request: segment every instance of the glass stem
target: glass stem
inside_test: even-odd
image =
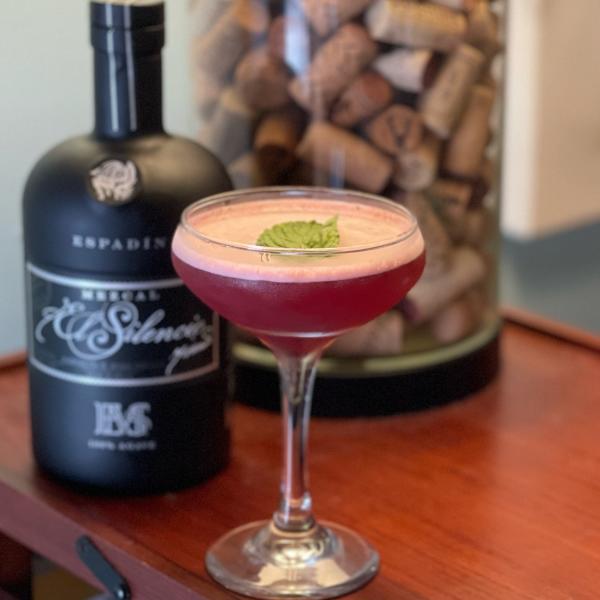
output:
[[[292,356],[278,353],[278,360],[282,397],[283,435],[283,464],[281,484],[281,497],[279,509],[274,513],[274,523],[280,529],[287,532],[296,532],[305,531],[313,527],[315,523],[312,513],[312,501],[308,486],[307,448],[312,396],[317,365],[321,352],[317,352],[302,356]]]

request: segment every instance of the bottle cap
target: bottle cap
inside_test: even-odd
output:
[[[165,5],[163,0],[92,0],[91,5],[91,11],[92,45],[98,50],[115,53],[132,51],[136,54],[141,54],[158,52],[164,44]]]
[[[163,0],[93,0],[91,4],[91,13],[92,25],[96,27],[132,30],[142,29],[147,27],[164,26],[164,17],[165,9]]]

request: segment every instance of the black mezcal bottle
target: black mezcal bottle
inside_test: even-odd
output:
[[[220,162],[195,142],[168,135],[162,127],[161,50],[164,44],[164,4],[160,2],[93,2],[91,6],[92,44],[94,48],[96,121],[94,133],[69,140],[48,152],[34,167],[25,188],[24,207],[30,390],[34,453],[39,465],[48,472],[71,483],[107,490],[146,493],[189,486],[215,473],[227,463],[229,441],[225,415],[227,400],[227,352],[224,322],[188,292],[174,272],[170,259],[170,241],[182,210],[194,200],[230,189],[230,181]]]

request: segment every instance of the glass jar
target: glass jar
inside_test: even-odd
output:
[[[423,279],[397,308],[334,343],[322,362],[314,413],[332,415],[386,413],[442,403],[472,392],[490,380],[497,370],[499,325],[497,294],[499,179],[504,23],[504,2],[495,0],[198,0],[192,4],[194,103],[200,120],[200,142],[214,151],[227,166],[236,187],[311,185],[350,188],[383,195],[405,205],[417,216],[427,244],[427,266]],[[275,362],[266,349],[241,331],[234,349],[238,364],[238,398],[253,404],[276,407]],[[318,403],[319,390],[334,402]]]

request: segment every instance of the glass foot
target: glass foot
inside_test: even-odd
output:
[[[264,521],[249,524],[233,530],[217,541],[208,551],[206,557],[206,567],[211,576],[224,587],[236,593],[259,599],[282,598],[334,598],[351,592],[364,585],[376,574],[379,564],[379,557],[372,547],[355,533],[338,525],[324,523],[304,532],[292,533],[281,531],[272,522]]]

